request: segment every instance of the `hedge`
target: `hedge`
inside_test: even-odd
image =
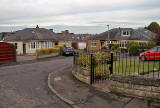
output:
[[[48,48],[46,49],[40,49],[36,50],[36,56],[47,55],[48,54],[57,53],[61,50],[58,48]]]
[[[131,46],[129,52],[130,55],[133,56],[137,56],[142,52],[143,52],[147,49],[149,49],[153,47],[154,46]]]

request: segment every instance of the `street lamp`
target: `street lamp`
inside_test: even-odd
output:
[[[108,29],[108,49],[109,47],[110,42],[109,31],[109,25],[107,25]]]

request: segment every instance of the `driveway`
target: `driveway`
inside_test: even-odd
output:
[[[33,63],[30,63],[19,65],[8,66],[4,67],[0,67],[0,108],[69,108],[69,106],[58,99],[55,95],[50,92],[47,86],[47,78],[49,73],[60,69],[68,66],[72,64],[72,57],[57,57],[46,61],[45,60]]]

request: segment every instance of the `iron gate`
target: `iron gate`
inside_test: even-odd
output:
[[[107,79],[109,79],[110,76],[113,72],[113,53],[110,53],[110,57],[106,59],[95,59],[97,58],[92,55],[94,54],[91,54],[91,70],[90,68],[91,73],[89,74],[91,74],[91,78],[89,79],[91,79],[90,83],[92,84],[96,82],[103,81]]]
[[[107,58],[98,59],[98,58],[94,56],[94,54],[83,53],[83,54],[76,53],[75,55],[74,53],[74,64],[75,64],[79,66],[87,69],[90,70],[90,84],[92,84],[96,82],[103,81],[107,79],[109,79],[110,76],[113,72],[113,55],[114,54],[110,53],[110,56]]]

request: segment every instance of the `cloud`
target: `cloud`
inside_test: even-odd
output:
[[[151,21],[155,21],[160,22],[160,14],[159,16],[160,10],[160,1],[158,0],[103,0],[66,0],[28,0],[1,0],[0,7],[0,11],[1,15],[0,20],[0,26],[7,26],[11,25],[20,26],[26,25],[30,26],[34,26],[38,24],[42,26],[51,25],[59,25],[80,26],[89,26],[87,27],[93,26],[97,26],[97,28],[100,26],[105,26],[106,24],[110,24],[112,28],[117,26],[132,27],[144,26],[151,22]]]

